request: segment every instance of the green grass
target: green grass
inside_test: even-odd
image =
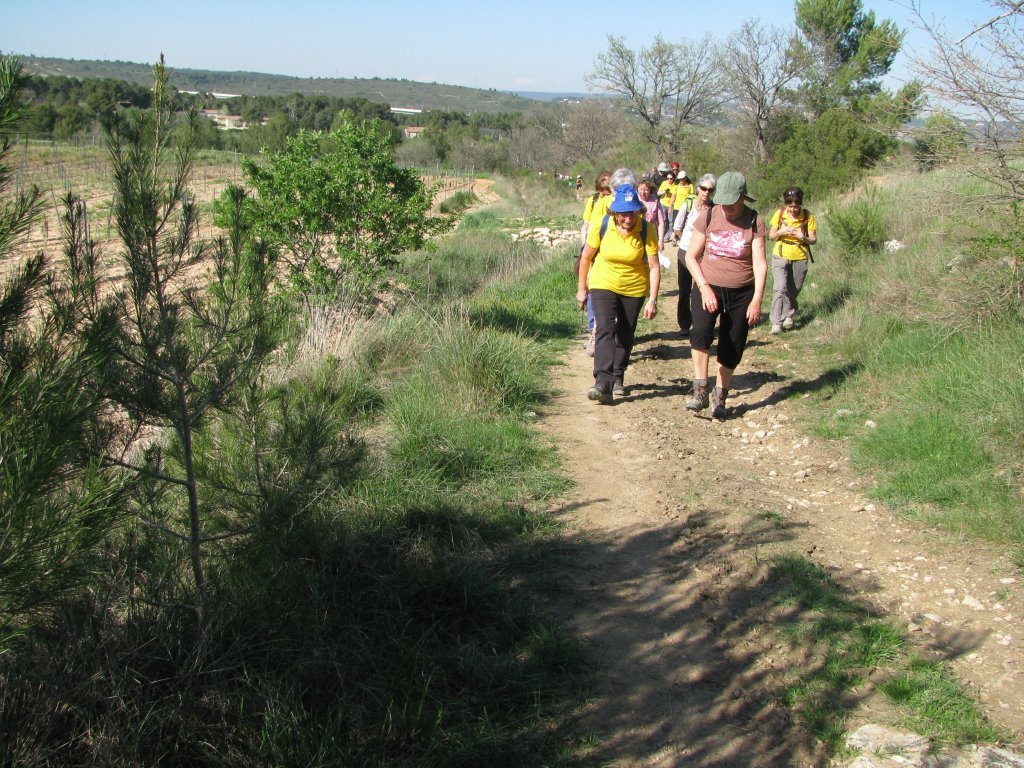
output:
[[[1007,740],[1009,735],[987,722],[972,699],[968,695],[945,664],[912,657],[903,670],[880,685],[881,690],[893,701],[909,712],[904,724],[915,731],[929,733],[946,742],[997,742]]]
[[[789,608],[784,614],[783,628],[795,646],[809,656],[780,697],[798,716],[806,728],[834,754],[842,753],[848,715],[870,680],[881,680],[875,685],[901,713],[901,723],[924,735],[955,744],[1005,740],[1009,735],[990,725],[975,704],[943,664],[923,662],[897,627],[854,599],[818,566],[796,554],[779,556],[773,559],[769,583],[776,606]]]
[[[533,412],[548,395],[546,367],[574,329],[578,313],[569,301],[551,301],[572,294],[565,259],[484,229],[452,235],[434,253],[432,295],[359,331],[343,357],[300,363],[276,377],[272,396],[258,405],[266,449],[258,455],[264,475],[230,494],[221,489],[204,500],[219,509],[225,531],[243,511],[258,527],[212,546],[208,557],[210,641],[196,656],[191,612],[174,606],[191,600],[176,576],[187,564],[183,550],[130,527],[122,532],[93,591],[69,602],[64,614],[17,639],[0,664],[0,751],[17,765],[158,765],[172,753],[181,764],[219,766],[330,765],[403,766],[568,766],[578,739],[566,717],[582,702],[591,672],[587,651],[571,630],[543,608],[564,587],[563,570],[577,554],[542,508],[566,487],[553,446],[530,428]],[[257,461],[245,424],[224,424],[203,433],[198,446],[220,458],[201,467],[219,490]],[[272,506],[260,506],[269,488]]]
[[[475,194],[470,190],[462,190],[452,195],[443,201],[439,207],[440,213],[459,213],[467,209],[477,201]]]
[[[826,438],[845,440],[860,468],[878,476],[874,496],[907,514],[955,533],[1007,546],[1024,568],[1024,419],[1024,331],[1020,314],[1004,301],[1012,275],[995,257],[976,252],[985,232],[1017,225],[981,211],[968,225],[954,227],[951,219],[929,215],[935,203],[953,187],[973,195],[983,191],[974,183],[942,172],[919,175],[872,192],[840,208],[846,213],[819,216],[821,245],[800,300],[809,325],[788,341],[795,354],[813,354],[821,368],[835,368],[837,360],[844,375],[810,386],[808,421],[812,431]],[[855,249],[840,243],[864,223],[883,217],[886,229],[908,247],[889,255],[874,245]],[[950,269],[959,257],[965,267]]]

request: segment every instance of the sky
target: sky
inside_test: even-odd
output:
[[[698,40],[707,32],[722,40],[749,17],[789,28],[794,20],[793,0],[776,0],[693,3],[637,3],[590,0],[586,3],[533,0],[486,2],[459,0],[386,0],[382,2],[311,0],[224,2],[220,0],[181,0],[164,4],[114,0],[23,2],[10,3],[0,15],[0,51],[8,54],[153,63],[163,51],[168,67],[229,71],[249,71],[305,77],[394,78],[521,92],[587,92],[586,76],[612,33],[623,37],[631,49],[647,47],[659,33],[668,41]],[[924,16],[960,36],[997,14],[987,0],[916,0]],[[929,48],[926,35],[915,28],[909,0],[861,0],[880,19],[890,18],[909,33],[903,49],[925,53]],[[671,8],[665,27],[640,20],[648,9]],[[890,86],[909,77],[909,58],[902,53],[894,66]]]

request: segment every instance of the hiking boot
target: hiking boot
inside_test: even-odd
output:
[[[621,380],[616,380],[613,385],[612,389],[612,393],[614,397],[622,397],[626,396],[626,390],[624,384]]]
[[[782,334],[782,325],[777,323],[772,325],[770,331],[771,334]]]
[[[611,404],[613,401],[613,393],[595,385],[590,387],[587,394],[589,400],[597,402],[601,404]]]
[[[596,334],[592,331],[589,337],[584,346],[584,351],[588,356],[593,357],[595,353]]]
[[[720,387],[715,387],[712,394],[712,410],[711,417],[717,420],[723,420],[727,417],[726,400],[729,389],[724,389]]]
[[[795,327],[795,322],[793,316],[787,316],[782,323],[782,328],[787,330],[791,329]]]
[[[691,398],[685,403],[684,407],[689,410],[698,411],[708,408],[709,400],[707,385],[708,383],[707,379],[693,379],[693,390]]]

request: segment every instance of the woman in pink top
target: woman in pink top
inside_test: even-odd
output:
[[[749,328],[759,320],[767,270],[765,246],[766,227],[755,211],[745,205],[755,200],[747,195],[746,177],[737,172],[727,172],[718,178],[712,207],[696,220],[685,258],[686,266],[699,292],[691,293],[692,332],[691,347],[694,370],[693,395],[685,405],[688,410],[699,411],[708,406],[708,374],[710,351],[716,321],[720,321],[717,355],[718,368],[717,385],[713,391],[713,418],[724,419],[726,415],[726,400],[734,371],[743,356]]]
[[[637,187],[638,196],[645,207],[645,217],[648,223],[657,227],[659,250],[659,257],[663,251],[666,229],[666,221],[657,196],[658,183],[646,176],[641,179]],[[661,266],[665,266],[664,261]]]

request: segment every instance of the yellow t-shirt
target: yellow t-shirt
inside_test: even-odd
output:
[[[614,197],[614,194],[598,195],[596,202],[592,193],[587,199],[583,214],[584,221],[592,223],[595,216],[603,217]]]
[[[773,256],[784,258],[791,261],[806,260],[808,256],[809,248],[792,237],[783,236],[777,240],[773,249]],[[806,209],[802,209],[801,217],[795,218],[791,216],[787,208],[781,208],[774,213],[769,224],[769,230],[779,228],[783,226],[800,226],[803,213],[806,212],[807,218],[806,224],[808,233],[816,232],[816,222],[814,216]]]
[[[675,196],[672,205],[674,210],[678,211],[682,208],[687,197],[695,195],[695,189],[693,183],[682,184],[677,182],[675,186]]]
[[[600,227],[602,221],[605,215],[608,214],[608,209],[614,198],[614,194],[610,194],[599,197],[597,201],[593,204],[589,218],[588,217],[589,227],[588,232],[595,227]]]
[[[660,185],[658,189],[657,195],[661,204],[667,206],[670,204],[672,194],[675,188],[675,181],[670,179],[665,179]]]
[[[609,290],[622,296],[643,297],[649,295],[649,270],[647,258],[658,254],[658,228],[647,223],[646,241],[642,243],[643,215],[639,216],[629,234],[624,238],[616,227],[613,215],[609,215],[608,224],[602,239],[601,234],[601,220],[592,219],[587,238],[587,245],[600,250],[589,273],[589,288]]]

